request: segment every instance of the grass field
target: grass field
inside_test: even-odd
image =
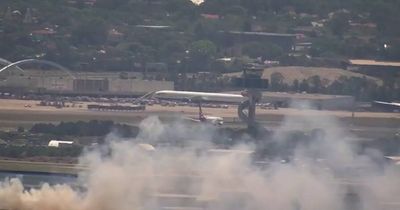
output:
[[[41,173],[60,174],[69,174],[74,175],[85,169],[83,166],[81,166],[74,164],[55,163],[47,162],[35,162],[25,161],[5,160],[0,160],[0,171],[23,172],[37,172]]]

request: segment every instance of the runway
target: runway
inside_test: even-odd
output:
[[[107,120],[111,120],[117,123],[124,123],[130,125],[136,125],[141,121],[147,117],[157,115],[162,120],[168,121],[181,116],[187,116],[198,117],[198,107],[181,106],[168,107],[157,105],[151,106],[147,106],[145,111],[133,111],[129,112],[123,111],[96,111],[87,109],[88,102],[76,102],[74,107],[59,108],[47,106],[39,106],[39,101],[0,99],[0,129],[14,129],[19,126],[27,128],[31,127],[34,123],[58,123],[62,121],[72,121]],[[355,112],[352,117],[352,112],[346,111],[329,111],[305,110],[286,108],[282,108],[275,110],[257,109],[257,121],[268,129],[274,129],[281,126],[285,122],[285,118],[308,117],[316,118],[329,116],[342,122],[343,127],[356,134],[360,135],[360,137],[378,137],[384,135],[390,135],[400,131],[400,113]],[[225,122],[224,126],[241,127],[245,126],[237,116],[237,106],[231,106],[227,109],[219,108],[203,108],[204,114],[223,117]]]

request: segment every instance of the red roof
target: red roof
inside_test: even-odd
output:
[[[201,16],[207,19],[211,19],[215,20],[220,19],[220,16],[216,14],[201,14]]]
[[[55,31],[51,29],[39,29],[41,30],[36,30],[32,31],[32,34],[35,35],[51,35],[56,34],[56,31]]]

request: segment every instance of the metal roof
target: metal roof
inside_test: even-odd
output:
[[[356,59],[353,59],[349,60],[349,62],[351,65],[355,65],[370,66],[381,66],[396,67],[400,67],[400,62],[389,62],[385,61],[367,60]]]
[[[267,36],[284,37],[297,37],[297,34],[293,34],[277,33],[261,32],[255,32],[239,31],[228,31],[228,33],[232,34],[249,35]]]

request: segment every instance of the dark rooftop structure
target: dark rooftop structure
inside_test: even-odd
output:
[[[249,36],[259,36],[276,37],[288,37],[295,38],[298,36],[295,34],[277,33],[261,32],[254,32],[236,31],[228,31],[227,33],[231,34],[235,34]]]
[[[280,46],[283,50],[288,51],[292,51],[294,48],[296,41],[296,39],[300,36],[296,34],[277,33],[261,32],[234,31],[220,31],[221,34],[223,34],[223,37],[226,42],[231,45],[239,44],[243,44],[243,43],[256,41],[257,42],[268,42]]]
[[[380,66],[387,67],[400,67],[400,62],[381,61],[371,60],[351,59],[353,60],[349,60],[349,62],[351,65],[366,66],[377,66],[382,67]]]
[[[346,69],[350,70],[355,71],[361,72],[372,76],[376,76],[380,77],[385,76],[400,76],[400,62],[382,61],[370,60],[354,59],[350,59],[346,64]]]

